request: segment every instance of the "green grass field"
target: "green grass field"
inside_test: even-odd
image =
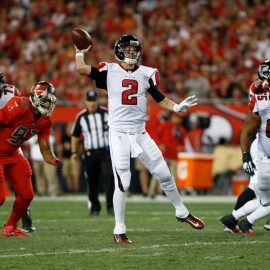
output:
[[[195,231],[186,224],[177,222],[174,216],[174,211],[170,203],[148,201],[150,202],[128,202],[126,211],[128,235],[133,241],[133,245],[117,245],[113,242],[112,233],[114,222],[113,218],[108,216],[104,209],[99,217],[89,218],[86,203],[79,200],[70,201],[66,200],[42,200],[35,198],[31,206],[34,223],[38,231],[30,238],[0,238],[0,269],[25,269],[29,270],[34,269],[86,269],[90,270],[101,269],[152,269],[156,270],[163,269],[261,269],[269,269],[270,257],[270,233],[263,229],[264,220],[257,223],[253,228],[257,231],[257,236],[231,235],[223,232],[223,228],[218,219],[223,215],[229,213],[232,208],[233,203],[186,203],[192,213],[204,219],[207,227],[202,231]],[[0,220],[1,226],[6,220],[12,205],[9,199],[0,210]]]

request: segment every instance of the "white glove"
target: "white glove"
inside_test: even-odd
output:
[[[81,53],[85,54],[87,52],[91,49],[92,45],[89,45],[89,47],[85,49],[80,50],[74,45],[76,53],[77,55],[77,53]]]
[[[173,108],[174,111],[177,112],[184,112],[188,110],[189,108],[198,104],[198,100],[196,96],[197,95],[193,95],[188,97],[180,103],[179,104],[175,104]]]
[[[253,176],[255,173],[256,167],[252,160],[251,155],[250,157],[250,153],[246,152],[244,153],[243,154],[243,169],[248,175]]]

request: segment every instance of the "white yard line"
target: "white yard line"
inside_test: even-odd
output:
[[[86,253],[90,254],[103,253],[125,253],[128,249],[128,251],[132,250],[136,251],[144,250],[148,250],[164,248],[179,247],[198,246],[224,245],[245,245],[264,244],[268,244],[269,241],[238,241],[232,242],[234,241],[222,242],[201,242],[198,241],[194,242],[178,244],[166,244],[160,245],[142,246],[136,247],[136,244],[126,246],[126,248],[120,247],[122,248],[113,248],[95,249],[69,250],[65,251],[53,252],[39,252],[35,253],[15,254],[6,254],[0,255],[0,258],[9,258],[24,257],[47,256],[63,255],[76,254],[82,254]],[[162,253],[154,253],[158,256],[162,255]],[[220,257],[216,257],[216,259],[223,259]],[[208,259],[208,257],[205,258]]]
[[[196,203],[234,203],[238,197],[229,195],[225,196],[221,195],[222,196],[182,196],[184,202],[187,203],[191,203],[189,202]],[[44,202],[50,201],[54,202],[83,202],[87,203],[87,196],[85,195],[63,195],[65,196],[53,197],[46,196],[40,197],[36,196],[34,199],[35,201]],[[145,198],[139,195],[133,195],[127,198],[127,202],[136,203],[156,203],[154,202],[163,203],[168,203],[169,201],[166,197],[158,198],[155,199]],[[104,202],[106,200],[105,199],[104,195],[100,195],[100,200]],[[7,198],[7,200],[14,200],[13,196]]]

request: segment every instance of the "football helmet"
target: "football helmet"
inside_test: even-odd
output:
[[[137,64],[141,56],[142,47],[138,39],[135,37],[131,35],[124,35],[117,40],[114,47],[115,56],[119,61],[124,62],[128,64],[134,65]],[[130,46],[135,47],[136,51],[135,55],[133,58],[127,57],[128,52],[125,52],[125,48],[128,46]]]
[[[270,82],[270,59],[265,60],[260,66],[259,64],[258,73],[258,78],[261,80],[268,80],[266,81]]]
[[[52,84],[49,83],[44,81],[41,81],[32,86],[30,96],[29,98],[32,105],[34,107],[43,115],[50,115],[53,110],[54,110],[56,103],[57,98],[56,97],[56,91]]]

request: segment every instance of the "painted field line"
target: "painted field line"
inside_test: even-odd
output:
[[[236,196],[226,195],[215,196],[209,195],[205,195],[207,196],[181,196],[185,204],[186,203],[233,203],[235,202],[237,198]],[[66,195],[57,197],[44,196],[40,197],[36,196],[33,201],[44,202],[83,202],[87,203],[87,199],[86,195]],[[170,202],[168,198],[165,197],[160,199],[159,198],[153,199],[149,198],[145,198],[140,195],[133,195],[129,197],[127,197],[127,202],[134,203],[166,203]],[[105,200],[104,194],[100,196],[100,201],[104,202]],[[14,196],[12,196],[7,198],[7,200],[11,200],[12,201],[14,200]]]
[[[120,250],[120,248],[113,248],[93,249],[71,250],[55,252],[39,252],[35,253],[15,254],[6,254],[0,255],[0,258],[8,258],[25,257],[46,256],[65,255],[78,254],[82,254],[89,253],[87,254],[106,253],[120,253],[135,250],[133,251],[147,250],[164,248],[181,247],[185,247],[197,245],[197,246],[220,245],[246,245],[263,244],[267,244],[270,242],[268,241],[238,241],[232,242],[234,241],[222,242],[201,242],[198,241],[194,242],[178,244],[166,244],[160,245],[142,246],[130,245],[126,248],[125,249],[122,245]]]

